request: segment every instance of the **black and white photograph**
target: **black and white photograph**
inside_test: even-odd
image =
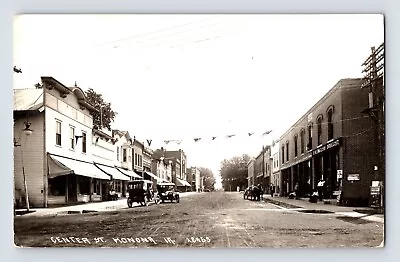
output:
[[[381,14],[214,14],[23,14],[15,16],[13,22],[13,109],[13,208],[14,246],[22,248],[35,247],[146,248],[385,248],[385,17]]]

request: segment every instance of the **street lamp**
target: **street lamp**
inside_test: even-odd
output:
[[[23,132],[26,136],[30,136],[32,133],[33,132],[30,128],[31,123],[29,122],[24,122],[25,126],[26,127],[22,130]]]
[[[23,150],[21,147],[21,154],[22,168],[24,184],[25,193],[25,197],[27,210],[28,212],[30,211],[29,200],[27,183],[26,178],[25,169],[23,161]],[[33,131],[30,128],[31,123],[27,121],[28,122],[24,122],[25,126],[25,127],[22,131],[26,136],[27,137],[31,135]]]

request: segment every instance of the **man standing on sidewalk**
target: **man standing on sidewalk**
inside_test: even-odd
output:
[[[321,178],[317,185],[318,195],[320,201],[323,201],[323,196],[325,181],[322,179]]]

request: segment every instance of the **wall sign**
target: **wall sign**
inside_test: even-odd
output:
[[[349,181],[356,181],[360,180],[360,174],[348,174],[347,179]]]
[[[337,179],[339,179],[343,177],[343,170],[337,170]]]
[[[340,145],[340,138],[338,138],[334,140],[327,144],[323,145],[312,151],[312,155],[316,155],[332,148],[336,147]]]

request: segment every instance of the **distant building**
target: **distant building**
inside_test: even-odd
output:
[[[274,193],[279,194],[280,194],[281,190],[281,181],[279,155],[279,151],[280,145],[279,141],[275,141],[272,143],[271,150],[271,164],[270,164],[272,168],[271,177],[271,183],[273,187]]]
[[[255,179],[255,159],[252,158],[248,163],[248,185],[249,187],[253,185],[254,185]]]
[[[167,160],[171,160],[172,162],[172,182],[175,183],[177,190],[184,192],[190,190],[191,186],[187,181],[187,176],[186,172],[187,168],[186,162],[187,164],[186,155],[183,150],[173,151],[166,151],[162,146],[161,149],[158,149],[154,151],[153,156],[156,158],[161,158]]]

